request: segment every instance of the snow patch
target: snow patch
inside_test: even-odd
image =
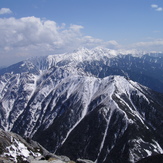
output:
[[[36,153],[34,154],[33,152],[29,151],[27,147],[22,143],[11,136],[11,142],[12,142],[11,146],[6,147],[6,151],[8,151],[4,153],[4,156],[9,156],[11,160],[12,160],[17,163],[18,161],[18,159],[19,155],[25,162],[27,159],[30,155],[37,157],[42,155],[40,153]]]

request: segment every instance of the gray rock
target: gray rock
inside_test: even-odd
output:
[[[77,163],[95,163],[93,161],[85,159],[79,159],[81,158],[77,159]]]

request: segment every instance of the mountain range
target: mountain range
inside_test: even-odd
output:
[[[17,63],[6,68],[0,69],[0,127],[6,131],[11,131],[20,135],[34,140],[38,142],[49,151],[59,155],[66,155],[72,160],[77,160],[78,158],[91,160],[97,163],[108,163],[135,162],[149,156],[163,153],[163,130],[163,93],[163,54],[153,53],[148,54],[139,52],[131,53],[125,53],[107,49],[96,48],[91,50],[86,49],[82,49],[69,53],[33,58]]]

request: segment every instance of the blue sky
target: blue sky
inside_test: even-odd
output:
[[[44,55],[68,52],[72,51],[81,47],[92,48],[99,46],[114,49],[134,49],[146,51],[163,51],[163,0],[13,0],[0,0],[0,66],[3,65],[11,64],[20,60],[33,56]]]

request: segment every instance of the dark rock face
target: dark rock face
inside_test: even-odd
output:
[[[163,162],[163,154],[158,155],[150,156],[139,161],[136,163],[159,163]]]
[[[75,53],[63,59],[59,56],[51,56],[22,62],[5,69],[0,70],[0,127],[6,130],[14,132],[37,141],[47,149],[60,155],[67,155],[71,160],[86,159],[102,163],[114,162],[112,163],[135,162],[148,156],[162,153],[163,143],[163,121],[163,95],[139,84],[129,79],[130,78],[150,86],[151,88],[157,86],[155,90],[159,89],[161,93],[163,78],[162,57],[155,57],[148,55],[137,57],[130,55],[122,56],[124,55],[112,56],[103,52],[83,52],[81,57],[86,58],[80,61],[74,59],[76,56],[80,58],[79,53]],[[98,59],[88,58],[97,53]]]
[[[153,154],[157,153],[155,150],[156,147],[154,141],[157,131],[153,131],[151,126],[151,122],[157,122],[151,117],[145,121],[141,121],[139,115],[138,117],[128,110],[126,106],[121,107],[122,111],[117,108],[113,109],[106,106],[100,106],[96,108],[84,118],[78,126],[74,129],[60,149],[57,150],[58,153],[62,153],[74,159],[83,156],[83,158],[88,158],[95,161],[100,162],[121,162],[132,161],[131,157],[135,158],[140,158],[144,155],[148,155],[148,150]],[[148,110],[151,110],[152,115],[152,105],[150,108],[148,104],[145,105],[146,102],[143,99],[139,106],[142,103],[146,109],[144,112],[148,118]],[[159,133],[157,139],[160,140],[160,144],[162,144],[162,140],[158,137],[163,133]],[[117,104],[121,105],[122,101],[118,100]],[[140,107],[134,104],[135,108],[140,108]],[[141,115],[141,112],[137,113]],[[129,115],[126,117],[127,113]],[[118,154],[118,158],[116,157]]]

